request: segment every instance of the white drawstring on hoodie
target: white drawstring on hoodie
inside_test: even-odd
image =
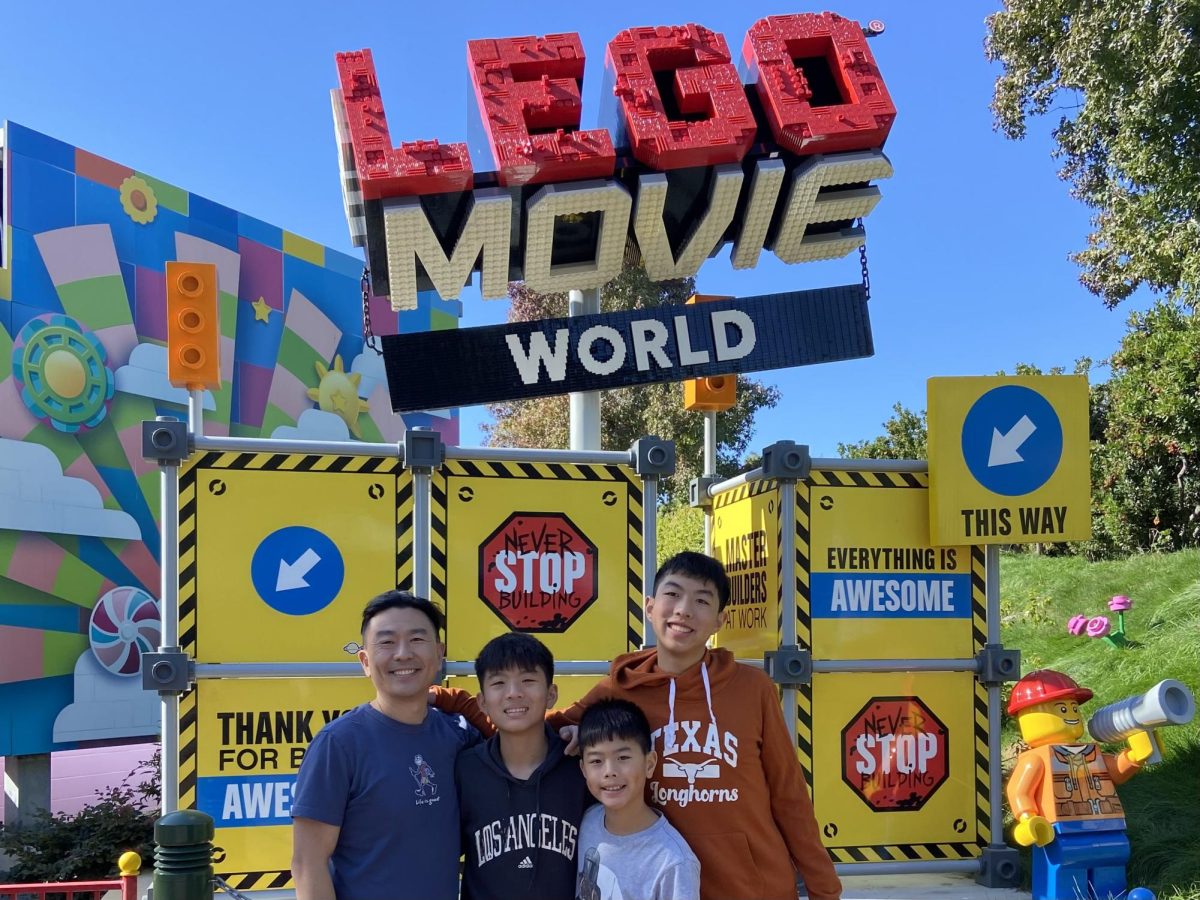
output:
[[[711,689],[709,675],[706,662],[701,665],[701,678],[703,685],[710,719],[715,730],[717,723],[712,704]],[[666,729],[673,735],[676,724],[675,713],[676,681],[672,675],[669,686],[669,719]]]

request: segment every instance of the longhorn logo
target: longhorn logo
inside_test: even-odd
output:
[[[693,785],[697,779],[712,779],[720,777],[719,758],[709,758],[701,762],[689,763],[683,763],[671,757],[664,758],[663,773],[664,777],[686,778],[689,785]]]

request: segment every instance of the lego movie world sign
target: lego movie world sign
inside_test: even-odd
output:
[[[871,213],[881,194],[871,181],[891,176],[893,167],[881,151],[896,112],[859,24],[831,13],[765,17],[745,34],[741,55],[748,80],[744,85],[724,36],[697,25],[630,28],[608,42],[600,128],[580,130],[585,57],[578,33],[469,41],[468,63],[475,101],[491,148],[486,171],[477,171],[466,145],[429,140],[393,143],[370,50],[338,54],[339,88],[333,96],[348,214],[367,250],[375,294],[388,294],[396,309],[415,308],[418,290],[434,288],[442,298],[455,298],[477,270],[483,298],[504,298],[509,281],[522,280],[539,292],[599,288],[621,272],[628,248],[635,248],[653,281],[691,276],[722,246],[731,242],[734,268],[753,268],[766,249],[788,264],[841,257],[858,248],[865,236],[855,221]]]

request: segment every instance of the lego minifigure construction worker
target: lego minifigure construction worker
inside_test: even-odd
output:
[[[1102,753],[1095,743],[1084,742],[1084,718],[1079,707],[1094,695],[1063,673],[1040,669],[1027,675],[1015,684],[1007,712],[1017,717],[1022,738],[1029,748],[1021,753],[1007,784],[1007,797],[1015,818],[1014,839],[1023,846],[1033,846],[1033,900],[1100,900],[1123,897],[1126,887],[1125,869],[1130,855],[1123,810],[1115,787],[1130,778],[1152,754],[1154,737],[1149,731],[1139,731],[1128,737],[1128,748],[1117,754]]]

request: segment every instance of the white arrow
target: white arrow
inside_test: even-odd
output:
[[[322,559],[313,549],[309,548],[293,563],[289,563],[284,560],[280,561],[276,587],[277,592],[309,587],[309,583],[304,578]]]
[[[999,430],[994,427],[988,462],[988,467],[1005,465],[1023,462],[1023,458],[1018,451],[1023,444],[1036,430],[1036,425],[1024,414],[1021,419],[1005,434],[1001,434]]]

